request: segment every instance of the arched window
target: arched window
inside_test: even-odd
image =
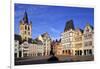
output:
[[[28,32],[28,35],[30,35],[30,32]]]
[[[72,51],[68,50],[68,54],[71,54],[71,52]]]
[[[27,27],[25,24],[25,29],[26,31]]]
[[[80,55],[82,55],[82,50],[80,50]]]
[[[28,25],[28,30],[30,30],[30,27]]]
[[[25,41],[27,39],[25,36]]]
[[[84,50],[84,55],[86,55],[86,50]]]
[[[92,54],[92,50],[90,48],[89,53],[91,56]]]
[[[63,52],[64,54],[64,49]]]
[[[66,52],[67,54],[67,49]]]

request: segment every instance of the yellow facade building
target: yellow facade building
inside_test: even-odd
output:
[[[28,19],[28,16],[26,12],[25,11],[24,16],[22,20],[20,20],[20,33],[22,40],[27,40],[27,42],[30,37],[31,39],[32,33],[32,22],[30,21],[29,23]]]
[[[62,55],[63,48],[62,47],[61,42],[57,42],[56,44],[55,42],[55,55]]]

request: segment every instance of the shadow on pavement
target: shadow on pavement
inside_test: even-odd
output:
[[[55,62],[54,63],[59,61],[57,57],[53,55],[53,56],[48,59],[48,62],[53,62],[51,63]]]

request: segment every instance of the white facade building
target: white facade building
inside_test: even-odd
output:
[[[37,44],[37,56],[43,56],[44,54],[44,48],[43,44]]]
[[[37,44],[30,44],[29,49],[29,56],[37,56]]]
[[[94,39],[93,35],[94,37],[93,27],[91,25],[87,24],[84,30],[83,37],[83,44],[84,48],[83,46],[84,50],[84,55],[86,56],[91,55],[95,55],[93,54],[94,44],[94,40],[92,39]]]
[[[69,55],[69,56],[73,55],[73,50],[72,50],[74,39],[73,40],[74,36],[74,28],[73,21],[71,20],[67,22],[63,33],[61,33],[61,42],[63,49],[63,54],[65,55]]]
[[[43,56],[44,54],[44,47],[42,42],[40,41],[39,41],[35,44],[30,44],[29,47],[29,56]]]
[[[51,47],[51,39],[48,33],[47,32],[43,34],[38,37],[38,40],[42,41],[44,49],[44,54],[45,56],[50,55]]]
[[[72,51],[73,45],[73,43],[74,39],[73,41],[74,34],[73,36],[74,32],[72,29],[68,30],[67,32],[63,32],[61,35],[61,41],[63,48],[63,54],[66,55],[73,55],[73,49]]]
[[[64,32],[62,33],[61,34],[61,42],[63,49],[63,54],[66,55],[81,56],[85,56],[83,55],[88,56],[95,55],[93,54],[94,44],[94,40],[93,42],[94,37],[92,36],[94,36],[93,27],[91,25],[87,24],[84,29],[85,30],[78,29],[74,29],[73,21],[71,20],[67,22],[65,28]]]
[[[18,58],[19,58],[19,41],[17,40],[15,40],[15,49],[14,47],[15,51],[14,49],[15,57]]]
[[[28,57],[29,55],[29,48],[30,44],[26,41],[24,42],[20,45],[21,57]]]

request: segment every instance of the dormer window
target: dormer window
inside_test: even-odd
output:
[[[87,26],[86,32],[89,32],[89,28]]]

